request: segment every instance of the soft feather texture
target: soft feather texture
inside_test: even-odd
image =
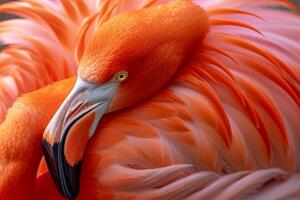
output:
[[[210,31],[196,55],[167,87],[152,98],[143,103],[119,113],[107,116],[89,145],[83,168],[80,198],[129,199],[286,199],[292,199],[300,196],[300,183],[299,179],[300,159],[299,155],[300,141],[299,135],[300,127],[300,57],[300,17],[293,11],[274,9],[279,6],[290,9],[295,9],[286,0],[198,0],[194,1],[208,11],[211,26]],[[67,1],[25,0],[21,2],[6,3],[0,6],[0,11],[19,15],[25,18],[0,22],[0,39],[9,46],[0,53],[0,120],[4,118],[7,111],[17,97],[26,92],[36,90],[54,81],[75,75],[76,63],[81,57],[89,37],[95,28],[114,15],[126,10],[162,3],[154,0],[146,2],[138,0],[108,1],[85,0]],[[50,187],[46,172],[38,178],[37,193],[41,199],[47,193],[46,188]]]

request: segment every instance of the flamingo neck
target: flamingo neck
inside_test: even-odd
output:
[[[26,95],[17,101],[10,110],[6,117],[5,121],[0,126],[0,195],[5,199],[32,199],[34,194],[37,169],[42,156],[42,145],[41,147],[42,135],[44,130],[49,121],[74,85],[75,78],[71,78]]]

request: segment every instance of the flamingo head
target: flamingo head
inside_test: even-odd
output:
[[[149,97],[164,87],[193,55],[208,31],[208,17],[203,9],[188,0],[176,0],[168,4],[155,7],[132,11],[113,17],[99,28],[91,38],[79,65],[77,82],[72,90],[50,122],[43,136],[43,144],[44,154],[51,174],[59,190],[65,197],[73,199],[79,194],[79,180],[81,164],[83,158],[86,145],[89,139],[93,135],[100,120],[105,113],[112,112],[129,107]]]

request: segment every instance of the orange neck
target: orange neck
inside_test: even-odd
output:
[[[34,194],[36,175],[37,170],[42,154],[42,148],[41,143],[42,139],[42,135],[49,121],[74,85],[76,78],[71,78],[54,84],[38,91],[27,94],[16,102],[11,109],[10,109],[5,121],[0,125],[0,193],[2,198],[7,199],[33,199]]]

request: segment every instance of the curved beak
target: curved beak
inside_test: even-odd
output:
[[[88,141],[94,133],[101,118],[107,111],[119,85],[118,82],[111,81],[102,85],[97,85],[86,82],[78,78],[75,86],[56,113],[48,125],[43,136],[42,145],[49,170],[56,185],[60,192],[66,197],[70,199],[76,198],[79,192],[79,182],[81,165],[85,150]]]

